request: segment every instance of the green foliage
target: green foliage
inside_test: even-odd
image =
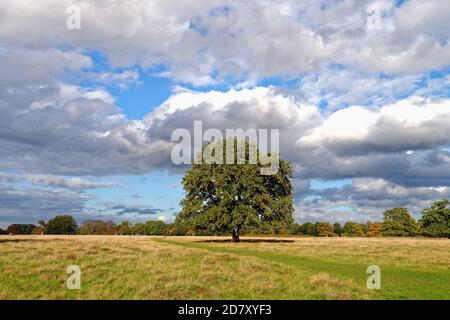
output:
[[[139,223],[134,226],[134,233],[140,235],[167,235],[169,230],[169,226],[164,223],[163,221],[158,221],[150,220],[145,223]]]
[[[370,227],[372,224],[372,222],[367,222],[363,224],[361,224],[361,225],[365,234],[367,234],[367,231],[368,233]]]
[[[368,222],[364,224],[349,222],[342,227],[339,223],[330,224],[325,222],[318,222],[314,224],[308,221],[302,224],[292,222],[292,215],[286,219],[258,219],[253,223],[243,225],[239,233],[251,235],[272,235],[283,234],[317,236],[323,237],[336,235],[341,236],[359,237],[400,236],[414,236],[419,234],[419,227],[405,208],[394,208],[384,212],[384,222]],[[202,236],[225,235],[229,233],[228,229],[219,229],[207,228],[193,224],[194,219],[183,219],[177,218],[176,223],[166,224],[162,221],[150,221],[134,225],[126,220],[117,225],[113,221],[88,220],[78,229],[76,222],[71,216],[57,216],[47,223],[43,220],[38,221],[39,227],[32,224],[12,224],[5,230],[0,229],[0,234],[26,235],[57,234],[73,234],[78,233],[84,235],[131,235],[135,234],[142,235]],[[423,215],[419,222],[421,234],[430,237],[450,237],[450,201],[442,200],[434,203],[430,208],[426,208],[422,211]]]
[[[301,225],[297,223],[293,223],[290,228],[289,230],[289,234],[294,235],[301,235],[303,234],[302,231]]]
[[[270,235],[268,234],[277,235],[281,235],[290,233],[290,230],[293,224],[294,223],[288,223],[285,221],[281,221],[276,220],[272,221],[261,221],[257,224],[246,226],[241,230],[241,234],[247,234],[256,235],[261,234]],[[226,232],[216,232],[217,235],[222,235],[226,234]]]
[[[333,233],[339,236],[341,236],[343,232],[342,227],[340,223],[334,223],[333,226]]]
[[[278,172],[273,175],[261,175],[260,169],[265,167],[258,158],[257,164],[249,164],[249,156],[250,144],[245,142],[244,148],[245,152],[245,164],[193,164],[184,177],[182,183],[187,194],[181,202],[182,210],[177,217],[177,222],[193,226],[197,232],[203,230],[214,233],[225,233],[232,234],[235,241],[239,241],[239,235],[245,228],[256,227],[266,227],[266,223],[280,222],[272,225],[279,230],[283,228],[287,229],[293,222],[293,210],[292,185],[290,181],[292,177],[292,170],[290,164],[280,159]],[[223,157],[226,158],[226,139],[216,144],[222,147]],[[237,147],[239,143],[234,139],[234,149],[235,163],[237,163]]]
[[[414,236],[418,234],[418,226],[416,222],[410,214],[407,208],[396,207],[385,211],[383,223],[381,231],[384,236],[399,237],[403,237]]]
[[[37,228],[36,227],[35,225],[31,224],[11,224],[6,230],[6,234],[19,235],[28,235],[32,234],[33,229]]]
[[[170,224],[167,226],[168,230],[168,235],[173,236],[185,236],[189,230],[187,226],[184,226],[180,224],[172,223],[174,224]]]
[[[431,237],[445,237],[450,238],[450,202],[447,200],[436,201],[430,208],[425,208],[422,212],[423,216],[419,221],[420,228],[423,235]]]
[[[114,223],[115,222],[109,221],[105,222],[101,220],[86,220],[80,228],[79,230],[79,234],[84,235],[114,235],[116,232],[116,227]]]
[[[317,236],[322,237],[332,237],[334,236],[333,232],[333,228],[331,224],[327,222],[318,222],[315,224],[317,235]]]
[[[343,231],[343,235],[347,237],[364,237],[365,235],[363,225],[356,223],[350,222],[346,222],[342,230]]]
[[[124,222],[123,220],[120,224],[116,226],[116,230],[117,234],[122,235],[129,235],[133,234],[133,226],[129,221],[125,220]]]
[[[69,235],[76,234],[78,230],[78,226],[75,220],[72,216],[68,215],[59,215],[61,216],[56,216],[52,219],[48,221],[46,233],[49,234],[59,235],[57,234],[65,235]]]
[[[304,235],[315,236],[317,236],[317,230],[315,224],[308,222],[306,222],[301,225],[301,230]]]
[[[242,234],[255,235],[265,235],[276,234],[276,233],[273,227],[268,223],[260,223],[262,224],[247,226],[243,227],[241,231]]]

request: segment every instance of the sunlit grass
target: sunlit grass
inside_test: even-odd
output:
[[[43,236],[17,237],[0,237],[0,299],[373,299],[450,298],[449,274],[450,256],[450,240],[394,239],[349,239],[289,238],[291,242],[243,242],[236,244],[222,241],[229,238],[175,237],[160,238],[144,237],[97,236],[77,236],[63,237]],[[382,289],[369,291],[366,286],[366,268],[371,264],[380,265],[382,272]],[[77,265],[81,268],[82,278],[81,290],[68,290],[66,286],[66,268],[70,265]]]

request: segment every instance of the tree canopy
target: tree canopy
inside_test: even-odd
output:
[[[196,229],[210,230],[214,232],[231,234],[234,242],[239,241],[239,235],[244,227],[259,226],[276,221],[289,225],[293,222],[293,210],[292,185],[290,181],[292,177],[291,165],[280,158],[278,171],[271,175],[261,175],[261,168],[265,168],[259,156],[259,149],[257,163],[249,163],[250,143],[234,141],[235,159],[234,164],[201,163],[192,165],[182,180],[183,187],[186,192],[186,196],[181,202],[182,210],[176,220],[192,226]],[[239,143],[245,144],[245,163],[241,164],[237,162],[237,147]],[[223,148],[218,152],[225,152],[227,138],[217,143],[223,143]],[[202,152],[206,149],[207,145],[203,147]]]
[[[423,235],[431,237],[445,237],[450,238],[450,201],[446,200],[441,200],[436,202],[429,208],[425,208],[422,212],[423,216],[419,221],[420,228]]]
[[[362,225],[357,223],[351,222],[347,222],[342,229],[343,234],[344,236],[353,237],[364,237],[365,235],[364,229]]]
[[[334,236],[333,229],[332,225],[330,223],[326,222],[317,222],[315,226],[317,231],[317,235],[320,237],[330,237]]]
[[[61,216],[56,216],[52,219],[48,221],[46,233],[48,234],[52,234],[59,235],[57,234],[65,235],[69,235],[76,234],[78,230],[78,226],[75,220],[72,216],[68,215],[59,215]]]
[[[396,236],[403,237],[414,236],[418,234],[419,230],[418,226],[416,222],[409,212],[407,208],[396,207],[385,211],[384,213],[384,217],[382,226],[381,231],[384,236]]]
[[[13,224],[9,226],[8,227],[5,232],[6,234],[19,235],[31,235],[33,230],[36,226],[32,224]]]

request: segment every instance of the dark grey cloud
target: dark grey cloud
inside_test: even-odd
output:
[[[164,209],[152,208],[143,208],[129,207],[122,205],[118,205],[120,206],[115,206],[111,209],[114,210],[118,210],[117,215],[121,216],[126,214],[147,215],[154,215],[159,214],[165,211]]]
[[[294,182],[297,195],[311,193],[310,179],[333,180],[347,178],[354,179],[367,177],[376,178],[407,188],[430,187],[444,187],[450,185],[450,154],[442,148],[450,139],[446,118],[449,106],[447,101],[406,100],[401,102],[402,106],[387,106],[377,111],[361,108],[345,110],[345,121],[339,123],[339,111],[328,116],[322,115],[318,108],[301,104],[294,97],[282,95],[274,89],[262,88],[238,91],[201,93],[191,92],[176,93],[142,121],[132,121],[123,116],[109,99],[108,95],[101,91],[86,91],[73,86],[70,90],[61,88],[50,96],[48,92],[41,93],[46,97],[53,97],[44,104],[25,99],[26,104],[21,104],[17,96],[3,95],[5,103],[10,97],[19,107],[20,112],[4,105],[3,110],[7,120],[1,120],[0,145],[5,151],[0,160],[0,167],[25,173],[28,182],[80,190],[108,186],[103,183],[58,178],[54,175],[112,175],[120,173],[133,174],[163,169],[182,170],[174,167],[170,160],[171,143],[169,134],[176,128],[192,129],[194,120],[203,120],[203,130],[214,127],[224,131],[228,128],[280,128],[280,145],[282,156],[293,163],[296,178]],[[321,197],[320,203],[325,204],[329,200],[329,209],[344,201],[345,206],[363,206],[363,201],[352,200],[351,204],[330,194]],[[158,209],[136,208],[123,208],[121,214],[151,215],[162,213]],[[374,200],[380,204],[408,203],[408,198],[388,201],[381,196]],[[381,134],[383,128],[388,134],[387,138]],[[345,190],[340,190],[336,193],[345,195]],[[361,191],[351,190],[356,195]],[[31,91],[25,89],[24,96]],[[382,129],[377,129],[381,122]]]
[[[6,226],[12,223],[35,223],[39,220],[47,220],[61,214],[71,214],[79,216],[83,214],[85,205],[91,198],[90,196],[76,192],[57,190],[47,190],[32,188],[22,188],[0,184],[0,222],[2,226]]]
[[[0,1],[0,151],[1,213],[6,220],[16,215],[18,220],[53,214],[59,211],[85,213],[88,197],[78,191],[111,186],[107,183],[84,178],[122,174],[141,174],[166,168],[170,172],[182,172],[186,167],[175,167],[170,160],[170,135],[175,128],[191,129],[194,120],[203,120],[204,130],[211,128],[275,128],[280,129],[281,154],[294,165],[296,195],[304,204],[307,214],[346,216],[353,215],[376,214],[376,207],[403,204],[416,209],[435,197],[446,196],[446,189],[450,184],[450,122],[449,99],[402,99],[408,95],[441,96],[448,91],[450,78],[428,79],[426,73],[450,65],[449,4],[434,0],[427,1],[426,11],[421,1],[411,0],[399,6],[387,5],[381,31],[367,31],[366,3],[362,1],[289,1],[245,2],[214,0],[206,4],[188,0],[181,7],[177,1],[136,1],[131,5],[116,1],[101,0],[89,5],[82,2],[83,32],[66,31],[66,7],[75,2],[46,0],[28,10],[23,10],[24,1]],[[271,88],[257,88],[239,91],[198,93],[176,91],[168,100],[142,120],[131,120],[122,114],[110,93],[100,88],[87,88],[67,84],[79,82],[82,75],[97,83],[121,87],[139,81],[137,70],[147,70],[156,65],[166,66],[162,76],[199,86],[230,81],[238,87],[250,87],[263,78],[280,77],[286,79],[302,76],[299,86],[290,91]],[[311,179],[335,180],[344,178],[354,179],[354,185],[319,191],[311,189]],[[96,50],[104,55],[106,64],[120,68],[122,72],[89,70],[93,61],[84,53]],[[127,207],[122,214],[158,214],[160,209]],[[381,185],[380,189],[368,193],[361,186],[367,184]],[[323,99],[330,103],[326,111],[316,107]],[[24,181],[32,184],[31,188],[21,189],[16,184]],[[343,108],[342,104],[372,106]],[[391,77],[379,77],[386,72]]]
[[[66,52],[53,48],[44,50],[17,48],[0,50],[0,64],[2,67],[0,70],[0,87],[35,86],[53,84],[59,81],[64,72],[76,72],[84,68],[92,67],[92,62],[89,57],[76,52]]]
[[[18,89],[17,95],[12,95],[6,90],[0,90],[0,147],[3,151],[0,160],[0,167],[23,172],[41,174],[76,175],[108,175],[116,173],[141,173],[160,167],[170,159],[170,142],[149,138],[144,123],[127,120],[110,101],[107,93],[98,90],[84,91],[78,88],[54,87],[49,93],[47,89]]]

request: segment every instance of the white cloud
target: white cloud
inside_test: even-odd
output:
[[[103,71],[98,73],[92,72],[87,72],[85,76],[95,83],[112,86],[117,86],[123,90],[127,89],[130,85],[142,83],[139,79],[139,73],[134,70],[125,70],[121,72],[115,72]]]
[[[96,182],[90,181],[80,178],[62,178],[58,176],[46,175],[33,175],[25,175],[24,179],[35,184],[46,186],[50,186],[69,189],[74,190],[83,190],[101,188],[117,186],[117,184],[110,182]]]
[[[306,101],[311,104],[317,105],[324,101],[327,103],[327,110],[331,111],[348,106],[357,105],[364,105],[381,106],[398,100],[399,98],[416,94],[425,95],[444,93],[439,91],[444,89],[446,84],[442,80],[437,80],[427,79],[423,74],[416,74],[393,77],[388,78],[347,69],[340,69],[327,68],[320,69],[314,74],[309,75],[301,79],[297,88],[292,91],[298,98]],[[433,86],[433,88],[424,87],[424,84]]]
[[[316,128],[309,134],[302,137],[298,140],[298,147],[309,149],[325,148],[330,151],[339,154],[357,154],[373,152],[390,152],[427,149],[431,149],[439,145],[450,144],[450,103],[448,99],[437,101],[414,97],[381,108],[377,110],[361,107],[352,107],[340,110],[332,114],[321,126]]]
[[[416,218],[420,217],[421,210],[437,200],[450,197],[450,187],[446,186],[412,187],[407,187],[379,178],[355,178],[351,183],[339,188],[329,188],[322,190],[316,190],[312,189],[299,200],[296,206],[297,218],[301,221],[315,221],[319,220],[345,222],[348,221],[357,221],[361,222],[370,221],[382,221],[383,215],[383,211],[392,207],[403,206],[408,208]]]
[[[61,46],[74,47],[78,50],[97,50],[102,52],[114,66],[131,67],[137,64],[145,68],[163,64],[168,69],[162,73],[177,80],[202,85],[231,80],[244,80],[278,76],[295,76],[313,72],[323,64],[340,63],[370,72],[401,73],[418,73],[450,65],[450,48],[447,24],[450,17],[448,3],[436,0],[426,1],[411,0],[398,7],[392,5],[393,1],[382,1],[389,5],[381,17],[395,27],[371,32],[366,27],[368,15],[366,11],[367,3],[355,0],[337,1],[283,1],[247,2],[214,0],[207,3],[193,0],[185,1],[181,7],[177,1],[167,0],[144,1],[140,0],[129,3],[117,0],[113,1],[78,2],[67,0],[46,0],[32,5],[26,0],[4,0],[0,5],[0,40],[5,47],[19,48],[31,43],[36,47],[44,50]],[[81,6],[82,29],[78,31],[65,30],[66,9],[72,2]]]
[[[28,210],[36,216],[43,212],[82,211],[87,199],[75,195],[77,190],[106,187],[110,184],[78,178],[67,179],[63,176],[108,176],[116,174],[138,174],[160,169],[177,170],[170,162],[170,133],[177,128],[192,128],[193,120],[203,120],[205,128],[280,128],[282,156],[294,163],[297,193],[313,193],[309,179],[354,178],[352,186],[335,192],[327,191],[322,200],[305,202],[306,212],[321,214],[331,210],[336,214],[346,215],[344,207],[352,207],[356,216],[364,214],[363,208],[375,213],[375,205],[409,204],[416,208],[435,197],[446,196],[450,182],[450,154],[446,148],[450,143],[450,100],[446,97],[450,84],[448,74],[433,79],[428,73],[450,65],[449,2],[409,0],[396,7],[392,1],[384,1],[383,29],[367,31],[367,2],[356,0],[332,1],[230,1],[214,0],[209,2],[164,0],[127,2],[116,0],[83,1],[61,0],[44,0],[37,2],[22,0],[2,0],[0,5],[0,142],[2,170],[12,170],[32,184],[64,188],[58,200],[56,191],[31,189],[28,199],[26,190],[1,186],[0,195],[5,201],[0,209],[4,221],[18,210]],[[252,89],[202,92],[179,89],[155,110],[141,120],[129,120],[115,104],[115,97],[104,89],[75,86],[82,76],[96,84],[125,88],[140,81],[139,72],[154,71],[156,66],[162,76],[199,86],[222,83],[231,87]],[[264,77],[287,80],[300,79],[299,87],[290,91],[255,86]],[[66,7],[74,3],[81,6],[82,29],[77,31],[66,30]],[[93,68],[92,52],[98,52],[106,69]],[[16,183],[16,179],[0,173],[0,181],[5,184]],[[329,107],[324,111],[316,106],[324,99]],[[374,194],[373,206],[363,204]],[[414,95],[423,98],[403,98]]]
[[[158,216],[157,220],[160,221],[166,222],[168,219],[168,217],[164,216]]]
[[[50,175],[34,174],[17,175],[9,174],[4,173],[0,172],[0,183],[10,183],[29,182],[35,185],[42,186],[49,186],[59,188],[64,188],[72,190],[78,190],[80,191],[90,189],[110,187],[117,186],[117,184],[112,182],[90,181],[85,179],[79,178],[66,178],[59,176]]]

